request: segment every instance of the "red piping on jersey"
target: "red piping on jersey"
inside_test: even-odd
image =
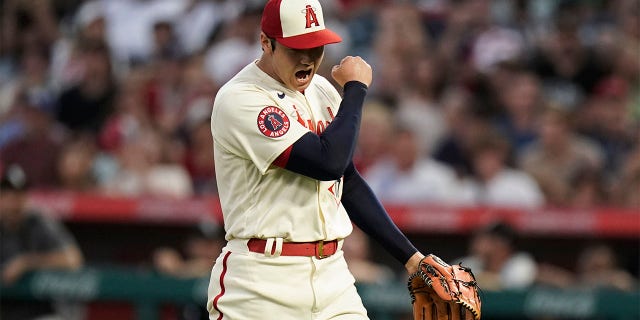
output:
[[[227,260],[231,252],[227,252],[224,258],[223,259],[223,268],[220,277],[219,281],[221,289],[220,293],[214,298],[213,302],[213,306],[216,311],[218,311],[219,315],[218,319],[216,320],[220,320],[223,318],[223,314],[218,308],[218,300],[225,294],[224,278],[226,274],[227,270]]]
[[[335,116],[332,111],[330,107],[326,107],[331,118],[333,121],[335,118]]]
[[[283,168],[285,168],[288,162],[292,149],[293,144],[285,150],[273,161],[273,165]]]

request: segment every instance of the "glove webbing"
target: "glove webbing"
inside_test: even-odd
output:
[[[432,278],[428,277],[421,267],[419,270],[409,276],[408,281],[408,287],[412,305],[416,300],[416,294],[421,293],[428,293],[427,288],[430,288],[433,282]],[[437,276],[442,285],[443,289],[448,293],[450,292],[446,279],[442,276],[439,276],[437,272],[433,266],[424,263],[424,269],[433,276]],[[465,281],[455,278],[454,277],[454,282],[458,286],[457,291],[455,294],[456,298],[460,295],[460,285],[467,287],[474,287],[480,289],[477,285],[477,281],[474,280],[470,281]],[[478,316],[477,312],[470,306],[468,306],[466,302],[460,300],[454,299],[458,303],[460,304],[460,308],[468,310],[473,314],[474,318]],[[412,285],[412,280],[417,277],[420,277],[426,285],[414,288]],[[465,272],[468,272],[475,280],[475,276],[470,268],[462,266],[461,262],[460,264],[454,266]],[[446,307],[450,309],[450,306]]]

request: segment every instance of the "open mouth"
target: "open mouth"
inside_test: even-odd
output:
[[[296,72],[295,75],[296,79],[300,82],[304,82],[308,80],[311,74],[312,70],[310,69],[308,70],[301,70]]]

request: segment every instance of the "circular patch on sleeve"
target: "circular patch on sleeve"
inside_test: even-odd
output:
[[[287,133],[290,127],[290,122],[288,116],[280,109],[276,107],[272,106],[268,106],[261,110],[258,116],[257,121],[258,128],[260,132],[264,135],[268,137],[275,138],[280,137]]]

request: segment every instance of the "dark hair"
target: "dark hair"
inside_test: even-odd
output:
[[[276,50],[275,49],[275,46],[276,42],[275,38],[269,38],[271,45],[272,51]]]
[[[572,191],[574,192],[582,186],[587,185],[593,185],[595,189],[596,194],[598,198],[597,201],[607,201],[608,195],[606,188],[606,182],[603,174],[601,170],[595,167],[588,165],[584,164],[578,166],[575,170],[570,176],[570,180],[569,180]]]
[[[225,234],[224,230],[221,226],[216,223],[212,221],[202,221],[189,227],[187,238],[192,239],[210,239],[208,240],[224,239]]]
[[[509,142],[505,136],[500,132],[496,130],[488,130],[476,137],[472,144],[471,149],[471,155],[476,156],[487,151],[495,151],[503,153],[505,158],[505,161],[508,160],[509,154],[511,150],[511,146]]]
[[[478,234],[483,235],[488,235],[497,237],[503,240],[513,247],[517,239],[517,234],[515,230],[509,223],[502,221],[496,221],[485,226],[481,228],[478,232]]]

